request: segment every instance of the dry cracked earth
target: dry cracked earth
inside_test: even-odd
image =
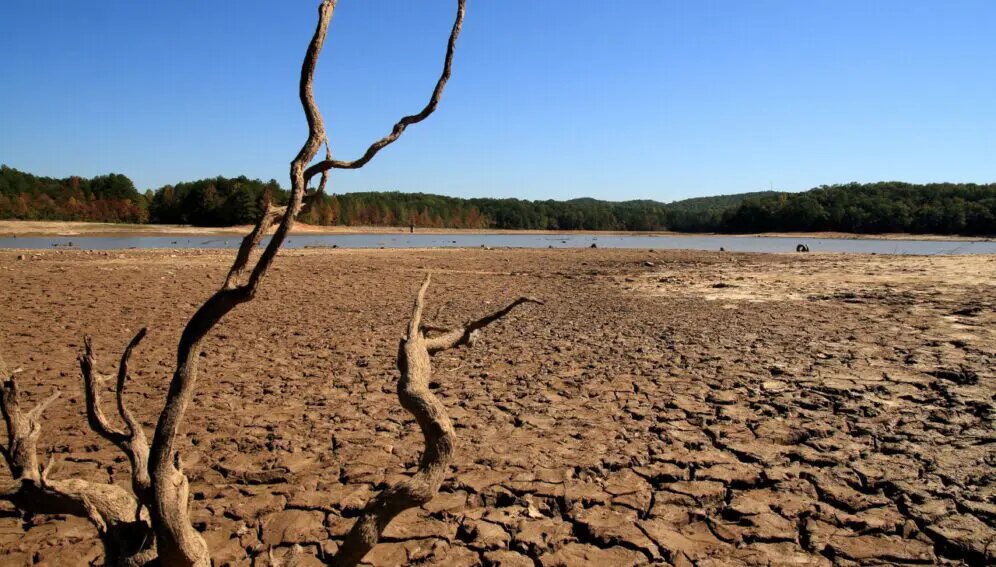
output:
[[[995,428],[996,258],[789,255],[591,250],[299,250],[283,252],[255,301],[232,312],[205,344],[197,396],[186,421],[183,454],[193,493],[192,512],[219,565],[268,565],[300,546],[305,566],[331,554],[370,495],[414,470],[423,445],[417,427],[396,401],[395,353],[424,270],[435,272],[427,307],[428,323],[455,324],[525,294],[544,298],[546,306],[525,306],[486,331],[476,345],[436,355],[432,386],[454,420],[461,443],[450,476],[432,503],[400,515],[365,561],[372,565],[801,565],[992,565],[996,556]],[[144,324],[151,332],[134,357],[126,398],[151,433],[170,377],[175,344],[184,321],[223,279],[230,251],[57,252],[0,254],[1,339],[7,363],[24,368],[19,381],[32,402],[58,388],[64,396],[47,411],[40,449],[57,459],[50,476],[128,484],[127,459],[86,427],[81,380],[76,364],[84,333],[93,334],[101,372],[109,373],[129,337]],[[81,565],[101,562],[101,549],[87,520],[71,517],[25,517],[0,504],[0,564]]]

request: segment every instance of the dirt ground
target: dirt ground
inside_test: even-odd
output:
[[[485,332],[476,345],[435,356],[434,390],[448,408],[460,439],[454,468],[432,503],[398,517],[366,560],[372,565],[771,565],[992,564],[996,555],[996,435],[993,425],[996,378],[996,256],[904,257],[819,254],[761,255],[668,251],[497,250],[294,250],[282,252],[255,302],[237,308],[205,342],[199,387],[185,426],[184,465],[191,479],[192,513],[219,565],[265,565],[299,543],[313,555],[330,554],[370,495],[415,468],[423,444],[417,427],[395,399],[397,345],[425,270],[434,271],[426,322],[452,325],[525,294],[543,298],[547,305],[521,307]],[[143,324],[151,331],[133,358],[127,401],[152,432],[172,369],[174,349],[182,324],[222,280],[232,251],[0,252],[0,339],[8,365],[24,367],[18,379],[32,402],[59,388],[64,396],[47,410],[41,446],[58,460],[50,476],[129,484],[126,458],[87,428],[77,358],[85,332],[94,335],[100,371],[110,374],[127,340]],[[101,557],[94,529],[81,517],[20,517],[0,504],[0,564],[84,565]]]

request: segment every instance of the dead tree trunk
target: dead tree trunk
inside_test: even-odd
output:
[[[421,320],[426,293],[431,277],[427,275],[417,295],[407,333],[400,343],[397,363],[399,372],[398,395],[401,404],[416,420],[425,439],[425,447],[416,474],[406,481],[390,487],[369,502],[353,526],[331,564],[337,567],[350,567],[359,563],[378,541],[381,533],[396,516],[405,510],[428,503],[437,493],[449,468],[456,442],[456,435],[444,406],[428,387],[432,372],[431,355],[464,344],[472,345],[478,331],[508,314],[515,307],[523,303],[542,304],[539,300],[527,297],[519,298],[501,310],[453,329],[445,329],[439,336],[425,337],[426,331],[439,329],[423,326]]]
[[[25,511],[37,513],[63,513],[89,517],[108,546],[108,564],[140,565],[156,560],[165,566],[210,566],[210,555],[206,543],[190,522],[188,481],[182,467],[179,430],[197,384],[199,352],[203,339],[233,308],[252,299],[307,199],[324,191],[330,169],[361,169],[380,151],[398,139],[408,126],[422,121],[435,111],[451,72],[456,41],[462,27],[466,0],[458,0],[456,18],[449,37],[443,69],[426,106],[418,113],[400,118],[389,134],[371,144],[363,155],[354,161],[332,160],[323,120],[313,95],[313,76],[337,0],[321,0],[317,25],[303,60],[299,86],[299,95],[309,128],[308,138],[290,165],[291,190],[288,205],[281,207],[266,206],[256,226],[243,240],[223,285],[192,316],[180,336],[172,381],[150,446],[143,430],[124,404],[123,395],[129,357],[146,332],[144,328],[130,343],[122,356],[117,379],[117,409],[126,429],[113,427],[101,408],[100,386],[104,379],[96,373],[92,344],[87,336],[80,364],[85,386],[88,422],[94,431],[120,448],[130,459],[134,496],[118,487],[75,480],[53,481],[38,465],[36,451],[42,410],[59,396],[57,392],[33,410],[22,411],[15,378],[3,371],[2,408],[10,442],[3,452],[16,484],[3,496]],[[251,259],[264,234],[276,224],[274,235],[253,265]],[[326,150],[325,159],[309,166],[324,143]],[[317,189],[308,191],[312,177],[322,175]]]

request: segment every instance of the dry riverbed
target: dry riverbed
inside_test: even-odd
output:
[[[396,349],[424,270],[435,272],[426,311],[430,323],[455,324],[525,294],[540,297],[546,306],[523,306],[484,333],[475,346],[437,355],[433,386],[456,424],[460,444],[450,477],[432,503],[399,516],[366,561],[375,565],[778,565],[991,564],[996,556],[996,434],[993,427],[996,348],[996,256],[906,257],[818,254],[790,255],[584,249],[580,250],[292,250],[282,253],[254,302],[236,309],[205,342],[197,395],[186,420],[183,463],[191,481],[193,519],[209,541],[216,564],[263,565],[300,543],[313,555],[333,553],[359,508],[379,489],[415,469],[422,445],[418,429],[394,397]],[[40,448],[58,461],[50,476],[128,484],[127,460],[86,426],[82,385],[76,362],[84,332],[94,336],[100,371],[110,373],[127,340],[144,324],[151,333],[135,354],[126,399],[151,434],[172,369],[174,349],[183,323],[223,279],[232,251],[0,252],[0,347],[32,402],[59,388],[64,396],[47,410]],[[0,504],[0,565],[76,565],[98,560],[101,552],[91,524],[79,517],[20,517]]]

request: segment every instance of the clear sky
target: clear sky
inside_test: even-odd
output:
[[[990,0],[639,0],[470,0],[465,27],[458,44],[454,73],[436,115],[414,127],[361,171],[333,173],[330,192],[395,189],[465,196],[641,198],[664,200],[765,189],[802,190],[822,184],[876,180],[996,182],[996,1]],[[263,1],[126,0],[68,1],[2,0],[0,8],[0,163],[33,173],[57,177],[118,172],[131,176],[140,190],[215,175],[274,178],[287,187],[287,166],[307,132],[296,91],[301,58],[315,26],[317,0]],[[316,92],[336,157],[354,159],[401,116],[421,109],[438,75],[456,0],[340,0],[316,74]]]

